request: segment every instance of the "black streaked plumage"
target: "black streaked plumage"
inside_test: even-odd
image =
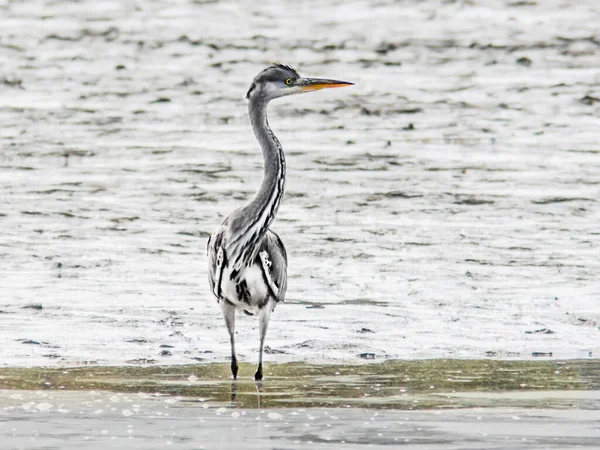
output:
[[[221,307],[230,336],[231,348],[231,370],[235,380],[238,370],[234,334],[236,308],[252,315],[258,312],[260,337],[259,362],[255,380],[262,380],[262,359],[264,343],[270,315],[277,303],[284,300],[287,287],[287,254],[280,237],[269,229],[277,213],[284,192],[286,167],[285,158],[281,145],[268,124],[266,110],[270,100],[283,96],[331,87],[349,86],[353,83],[332,80],[301,78],[296,69],[282,64],[274,64],[261,71],[254,79],[246,95],[249,102],[249,117],[255,135],[261,146],[264,159],[264,176],[259,190],[251,202],[229,215],[209,240],[207,247],[209,263],[209,285]]]

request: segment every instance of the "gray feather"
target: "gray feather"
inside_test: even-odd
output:
[[[278,289],[278,293],[275,297],[276,302],[282,302],[284,301],[287,288],[287,254],[283,243],[277,234],[270,230],[269,231],[262,241],[260,251],[266,251],[269,257],[270,263],[268,277],[274,282]]]

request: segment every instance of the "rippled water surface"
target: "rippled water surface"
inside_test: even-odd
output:
[[[0,391],[0,404],[6,405],[0,413],[9,416],[0,429],[3,443],[11,448],[46,449],[154,449],[159,448],[199,450],[204,449],[329,449],[333,447],[348,449],[388,449],[392,448],[448,450],[479,449],[595,449],[600,435],[598,428],[600,414],[596,411],[562,410],[521,410],[512,408],[427,411],[410,411],[319,408],[313,409],[298,408],[261,410],[209,406],[201,401],[189,402],[178,399],[136,395],[108,394],[100,392],[14,392],[7,400]]]
[[[422,360],[358,365],[312,365],[305,363],[271,364],[264,382],[252,382],[253,365],[242,364],[238,381],[230,381],[228,364],[205,364],[139,367],[37,368],[0,369],[0,437],[7,448],[60,449],[102,448],[265,449],[362,448],[477,449],[547,449],[596,448],[600,434],[600,374],[597,361],[581,360],[553,361]]]
[[[49,395],[58,395],[50,391],[108,391],[125,394],[135,394],[174,398],[187,402],[201,401],[212,407],[226,406],[236,408],[328,407],[412,410],[515,407],[530,408],[600,410],[600,374],[598,362],[585,360],[553,361],[420,360],[416,361],[390,361],[379,364],[354,365],[291,363],[269,365],[265,382],[253,382],[254,365],[242,364],[238,380],[232,382],[228,364],[205,364],[137,367],[133,366],[95,366],[84,368],[20,368],[0,369],[1,399],[13,398],[12,393],[22,390],[48,391]]]
[[[279,100],[270,107],[270,122],[286,150],[288,170],[287,192],[274,227],[288,247],[289,269],[288,301],[277,308],[269,328],[267,361],[352,362],[375,358],[466,357],[470,358],[597,357],[600,350],[599,174],[600,42],[596,36],[600,11],[596,2],[390,1],[220,2],[202,1],[6,1],[0,4],[0,277],[0,365],[13,366],[225,361],[229,345],[219,310],[207,287],[205,248],[207,237],[227,214],[251,198],[262,177],[262,160],[247,119],[244,95],[252,77],[273,60],[295,65],[303,75],[347,79],[356,87]],[[256,362],[257,326],[254,318],[239,318],[237,340],[242,360]]]

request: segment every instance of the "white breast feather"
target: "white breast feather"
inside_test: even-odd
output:
[[[245,269],[241,278],[245,279],[246,284],[250,298],[250,305],[238,297],[236,286],[236,282],[231,280],[231,268],[227,266],[224,270],[221,286],[222,296],[232,303],[237,307],[241,309],[251,310],[255,308],[258,303],[263,303],[269,292],[264,280],[261,267],[257,264],[253,265]]]

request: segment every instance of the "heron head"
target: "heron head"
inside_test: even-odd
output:
[[[266,68],[255,77],[246,95],[246,99],[260,99],[267,101],[283,96],[308,92],[328,88],[343,87],[352,85],[355,83],[335,80],[301,77],[296,70],[289,66],[280,64],[275,64]]]

